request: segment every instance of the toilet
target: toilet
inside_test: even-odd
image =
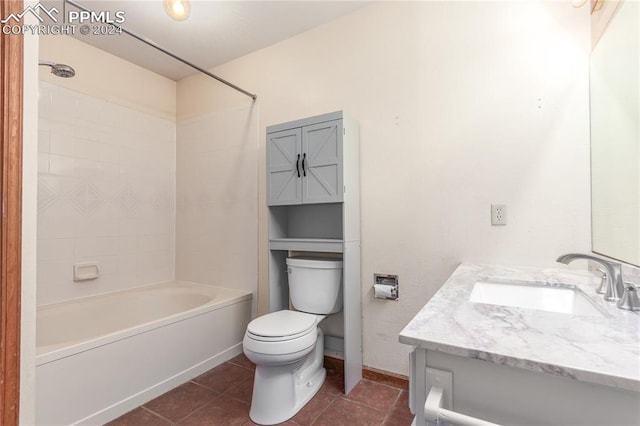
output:
[[[342,311],[342,261],[337,259],[304,256],[287,258],[288,285],[291,305],[295,310],[284,310],[270,313],[255,319],[249,323],[243,341],[243,350],[248,359],[256,364],[253,392],[250,413],[251,420],[257,424],[270,425],[284,422],[292,417],[315,395],[322,385],[326,376],[326,371],[323,367],[324,351],[323,333],[318,325],[328,315]]]

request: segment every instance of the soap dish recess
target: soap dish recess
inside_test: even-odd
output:
[[[83,263],[78,263],[73,265],[74,271],[74,281],[82,281],[91,280],[99,278],[102,274],[100,267],[98,262],[85,262]]]

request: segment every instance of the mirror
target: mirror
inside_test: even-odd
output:
[[[590,62],[591,179],[592,205],[592,251],[628,263],[640,266],[640,67],[640,2],[627,0],[619,3],[592,51]],[[593,14],[603,13],[596,8]]]

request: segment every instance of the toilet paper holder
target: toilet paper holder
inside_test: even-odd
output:
[[[399,294],[399,288],[398,275],[383,274],[379,274],[375,273],[374,276],[374,281],[373,288],[374,298],[380,299],[393,300],[398,300]]]

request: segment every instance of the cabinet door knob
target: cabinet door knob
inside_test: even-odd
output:
[[[297,177],[300,178],[300,170],[299,166],[300,158],[300,154],[297,155],[296,167],[297,173]]]
[[[306,177],[305,161],[306,157],[306,153],[303,154],[302,164],[303,176]]]

